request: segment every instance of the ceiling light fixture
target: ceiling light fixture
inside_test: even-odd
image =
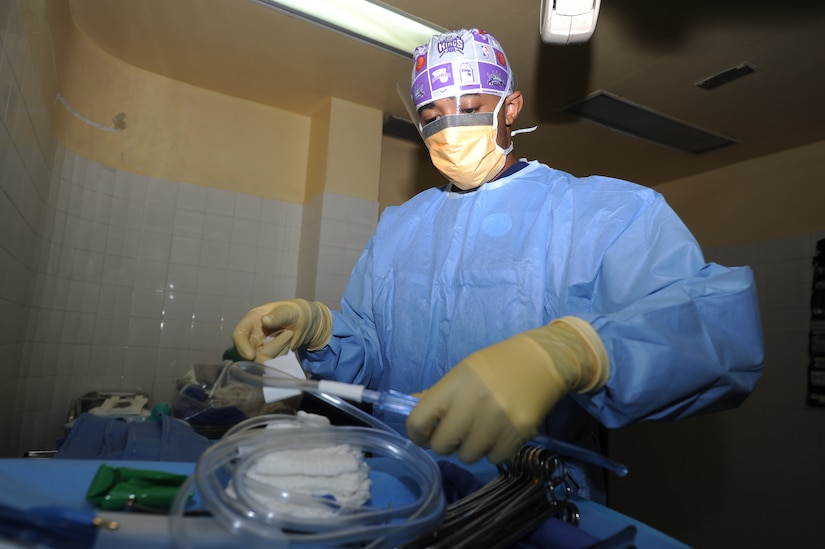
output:
[[[544,43],[563,45],[583,43],[589,41],[594,32],[598,20],[601,0],[542,0],[540,8],[540,35]]]
[[[416,46],[426,43],[432,36],[445,30],[423,20],[377,1],[369,0],[252,0],[296,17],[322,26],[410,59]]]

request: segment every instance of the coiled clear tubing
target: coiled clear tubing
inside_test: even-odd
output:
[[[334,397],[323,396],[324,400],[359,417],[373,427],[361,427],[320,425],[299,416],[280,415],[260,416],[241,423],[226,433],[222,439],[202,454],[193,473],[180,489],[171,509],[170,526],[175,544],[182,549],[197,549],[196,536],[188,530],[185,515],[193,494],[198,495],[202,505],[239,546],[278,548],[360,546],[374,549],[396,547],[435,530],[443,521],[445,505],[439,468],[431,456],[368,414]],[[392,488],[401,488],[386,505],[371,503],[361,506],[346,506],[324,498],[295,493],[269,486],[260,486],[247,474],[254,464],[268,454],[281,450],[306,451],[343,444],[361,448],[375,477],[373,494],[382,479],[390,479]],[[275,512],[253,496],[256,490],[267,490],[267,497],[286,505],[294,505],[325,512],[312,517]]]

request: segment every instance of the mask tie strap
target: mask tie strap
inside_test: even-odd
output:
[[[521,133],[525,133],[534,131],[537,129],[537,125],[532,127],[514,130],[511,130],[510,134],[511,138],[509,146],[505,149],[502,150],[505,156],[513,151],[514,145],[512,139],[512,137]]]
[[[530,127],[521,129],[513,130],[510,133],[511,137],[522,133],[528,133],[537,130],[537,126],[534,126]]]

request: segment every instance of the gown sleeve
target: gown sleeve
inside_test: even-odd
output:
[[[377,386],[383,372],[383,363],[381,358],[379,342],[372,310],[372,263],[374,238],[368,242],[353,270],[342,299],[340,311],[332,310],[332,336],[328,345],[320,350],[314,351],[298,350],[305,371],[321,378],[363,385],[373,388]]]
[[[738,406],[754,388],[761,374],[764,356],[760,318],[753,274],[749,267],[726,267],[705,261],[699,245],[686,227],[659,194],[606,248],[592,288],[591,310],[578,316],[590,322],[605,344],[611,364],[610,378],[603,388],[592,394],[574,396],[586,410],[609,428],[643,420],[662,421],[673,420]]]

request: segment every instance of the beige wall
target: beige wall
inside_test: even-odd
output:
[[[381,135],[382,115],[380,111],[332,97],[313,114],[309,145],[310,151],[305,201],[309,202],[324,192],[361,199],[376,201],[378,197],[382,142]]]
[[[392,137],[384,137],[383,142],[380,180],[381,184],[378,201],[382,210],[388,206],[398,205],[427,188],[444,184],[447,180],[433,167],[426,149],[423,145]]]
[[[52,130],[59,140],[73,150],[106,165],[137,173],[303,204],[324,192],[377,201],[381,151],[382,112],[332,97],[310,118],[184,84],[128,65],[104,52],[73,26],[56,16],[52,26],[61,26],[60,38],[55,38],[63,50],[52,114]]]
[[[190,86],[128,65],[107,54],[71,25],[54,31],[57,49],[61,57],[52,112],[52,129],[56,137],[69,148],[103,164],[137,173],[298,203],[304,202],[310,126],[309,118]],[[118,128],[114,119],[122,113],[125,128]],[[55,27],[67,24],[64,18],[51,23]]]
[[[381,136],[382,112],[336,98],[332,98],[329,131],[328,164],[329,172],[326,179],[325,191],[341,195],[370,200],[376,200],[378,196],[382,141]]]
[[[823,141],[687,178],[666,183],[656,187],[687,224],[704,247],[718,246],[792,235],[825,229],[825,216],[821,207],[825,202],[825,141]]]

